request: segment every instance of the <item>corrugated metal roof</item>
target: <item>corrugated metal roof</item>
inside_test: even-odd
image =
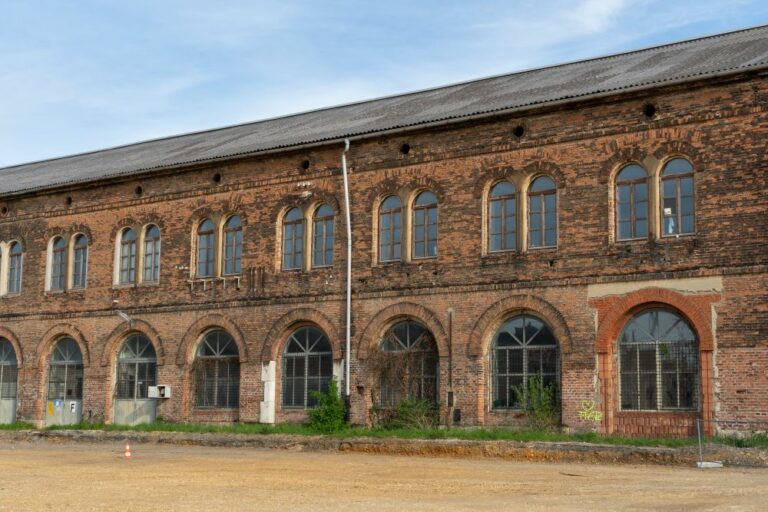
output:
[[[583,99],[606,93],[625,91],[766,67],[768,63],[768,26],[754,28],[615,55],[515,73],[406,94],[329,108],[251,123],[149,141],[77,155],[8,167],[0,169],[0,195],[7,195],[217,159],[303,145],[449,120],[457,120],[499,111],[520,109],[573,99]]]

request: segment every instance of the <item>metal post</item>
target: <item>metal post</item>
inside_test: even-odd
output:
[[[699,467],[702,468],[703,466],[703,457],[702,438],[701,419],[697,417],[696,421],[699,452]]]

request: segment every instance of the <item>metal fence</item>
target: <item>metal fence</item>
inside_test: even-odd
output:
[[[722,467],[723,452],[729,447],[746,448],[757,448],[768,449],[768,417],[764,420],[712,420],[696,419],[696,430],[698,445],[698,467],[703,468]],[[749,464],[749,453],[745,453],[745,464]]]

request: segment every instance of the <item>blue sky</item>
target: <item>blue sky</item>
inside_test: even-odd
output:
[[[697,1],[650,0],[426,1],[254,1],[142,0],[120,1],[1,0],[0,13],[0,167],[181,133],[207,129],[435,86],[768,23],[768,4],[765,0]]]

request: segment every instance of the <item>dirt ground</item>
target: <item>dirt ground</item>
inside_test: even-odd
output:
[[[106,443],[99,444],[1,441],[0,446],[0,511],[69,510],[157,510],[170,511],[309,510],[313,511],[362,510],[368,511],[403,510],[670,510],[768,510],[768,469],[708,469],[653,466],[601,465],[513,462],[494,459],[462,459],[328,453],[313,453],[278,450],[221,448],[143,444],[132,445],[133,457],[126,461],[122,456],[123,446]]]

